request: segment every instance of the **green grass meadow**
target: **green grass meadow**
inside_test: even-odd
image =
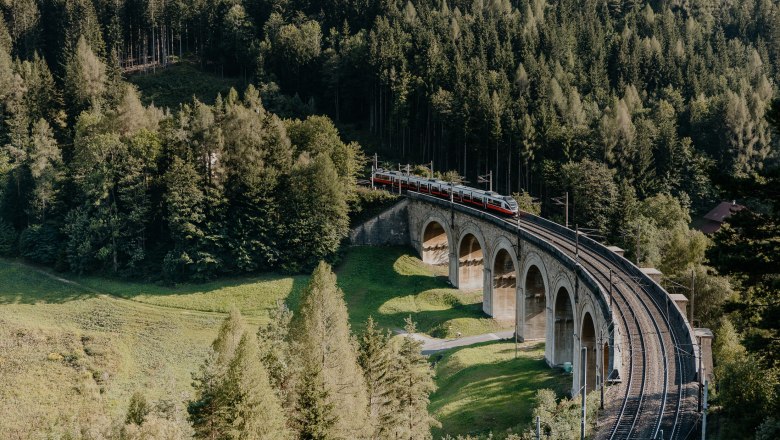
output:
[[[191,377],[205,357],[226,311],[236,305],[254,327],[264,322],[279,301],[286,301],[294,311],[308,276],[264,275],[173,287],[92,277],[74,277],[56,274],[15,261],[0,259],[0,415],[0,434],[29,428],[56,436],[56,426],[104,425],[123,416],[131,393],[141,389],[150,401],[165,399],[180,405],[191,396]],[[412,315],[421,332],[441,336],[459,331],[466,335],[496,331],[501,327],[482,313],[480,293],[464,294],[448,286],[441,270],[425,265],[406,248],[351,248],[336,271],[347,302],[353,327],[358,331],[369,315],[388,328],[402,328],[404,317]],[[507,352],[511,344],[488,344],[452,351],[437,362],[438,388],[431,405],[444,427],[438,433],[460,433],[487,426],[506,427],[514,424],[528,413],[527,399],[539,383],[548,386],[552,372],[544,366],[539,349],[524,350],[522,358],[515,360]],[[494,420],[479,414],[488,409]]]
[[[455,435],[494,433],[499,436],[509,428],[522,427],[531,421],[534,398],[537,389],[548,388],[555,390],[559,394],[564,394],[571,385],[571,376],[549,368],[544,359],[544,343],[520,343],[517,358],[515,358],[515,343],[497,341],[451,350],[441,355],[433,355],[433,360],[440,356],[436,364],[436,381],[438,389],[431,397],[430,411],[442,424],[442,429],[434,429],[435,439],[444,434]]]
[[[350,250],[337,272],[340,285],[344,291],[353,327],[361,328],[370,314],[382,326],[394,329],[403,329],[405,318],[411,315],[417,326],[418,331],[436,337],[452,337],[459,331],[464,336],[488,333],[503,329],[499,324],[482,312],[482,292],[465,293],[451,287],[446,281],[445,268],[433,267],[422,263],[420,259],[411,255],[409,248],[399,247],[376,248],[366,247],[357,247]]]

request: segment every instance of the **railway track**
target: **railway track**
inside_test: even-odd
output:
[[[684,346],[680,340],[686,340],[678,322],[674,323],[669,314],[676,305],[665,295],[665,301],[660,301],[657,292],[653,294],[651,283],[645,276],[637,276],[626,269],[627,262],[591,239],[576,240],[575,232],[537,217],[522,216],[519,221],[500,217],[467,206],[457,205],[460,212],[473,212],[481,218],[490,217],[494,223],[500,223],[504,229],[533,235],[549,243],[577,263],[599,286],[603,292],[610,292],[611,309],[623,339],[620,349],[623,362],[623,374],[618,401],[613,403],[609,417],[611,422],[600,426],[595,438],[612,440],[625,439],[687,439],[693,430],[696,421],[695,387],[691,361],[695,359],[692,345]],[[423,199],[441,200],[425,195],[421,195]]]
[[[635,283],[626,283],[620,271],[613,268],[600,256],[583,246],[577,256],[576,244],[567,238],[536,224],[521,220],[522,228],[552,243],[580,263],[596,280],[604,290],[612,292],[613,310],[618,314],[625,346],[622,351],[628,363],[626,373],[623,400],[616,418],[609,431],[608,439],[656,438],[660,427],[665,401],[659,405],[656,399],[647,399],[648,395],[665,397],[667,393],[668,364],[667,352],[660,330],[652,313],[641,313],[649,310],[639,295],[632,295],[636,288]],[[609,289],[609,272],[611,268],[618,281]],[[647,361],[649,357],[659,360],[660,370]],[[648,421],[650,414],[654,420]],[[645,416],[640,421],[640,414]]]
[[[581,243],[578,256],[576,243],[555,231],[521,218],[519,227],[551,243],[578,262],[585,270],[591,274],[604,290],[611,292],[612,310],[618,315],[624,341],[623,351],[625,372],[622,401],[614,421],[608,429],[602,429],[597,438],[616,439],[685,439],[690,431],[691,418],[680,416],[683,412],[690,388],[684,385],[692,379],[685,357],[693,355],[680,346],[679,337],[669,319],[669,307],[677,307],[669,301],[659,305],[643,281],[624,273],[620,266],[594,250],[591,243]],[[514,221],[503,220],[509,226],[518,227]],[[613,276],[612,288],[610,289],[610,270]]]

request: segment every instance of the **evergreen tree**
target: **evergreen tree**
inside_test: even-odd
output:
[[[257,334],[260,352],[260,358],[268,372],[271,385],[285,408],[289,410],[293,405],[295,397],[294,387],[297,366],[290,349],[289,332],[292,313],[284,303],[280,303],[272,313],[268,324],[259,328]]]
[[[385,418],[390,420],[383,421],[383,426],[390,426],[391,431],[385,434],[385,438],[424,439],[432,439],[430,428],[439,424],[428,412],[429,396],[435,389],[434,372],[427,360],[421,353],[421,342],[409,336],[405,336],[402,341],[393,366],[395,376],[393,382],[392,399],[393,411],[386,413]],[[416,333],[416,326],[409,316],[406,320],[405,329],[408,335]]]
[[[336,285],[336,278],[329,265],[322,261],[314,271],[308,285],[302,294],[299,313],[292,320],[291,335],[295,345],[294,351],[300,354],[299,363],[312,371],[319,372],[329,403],[332,404],[336,420],[328,431],[328,436],[339,438],[368,438],[372,430],[368,415],[368,401],[365,379],[357,362],[357,349],[351,337],[347,311],[342,292]]]
[[[391,342],[391,333],[381,331],[377,326],[373,318],[369,317],[366,323],[365,328],[358,338],[358,362],[365,376],[369,402],[370,413],[376,427],[375,438],[381,438],[392,431],[392,426],[388,426],[384,423],[391,419],[389,413],[395,409],[392,405],[393,401],[390,395],[393,390],[393,381],[396,377],[393,370],[396,354],[394,346]]]
[[[231,409],[230,405],[236,397],[229,395],[226,376],[245,331],[245,325],[239,311],[233,308],[221,326],[217,338],[213,341],[209,356],[201,366],[197,374],[193,375],[195,391],[195,397],[188,405],[189,419],[193,426],[196,438],[217,440],[226,437],[231,429]]]
[[[617,194],[617,188],[614,180],[615,172],[604,164],[586,159],[578,163],[569,163],[564,165],[561,170],[562,178],[570,194],[572,207],[572,223],[591,227],[601,231],[606,231],[612,214],[613,207]]]
[[[206,217],[203,212],[204,196],[199,183],[199,177],[193,165],[175,156],[163,179],[165,191],[163,197],[166,209],[166,220],[174,245],[165,258],[164,269],[167,275],[175,279],[185,278],[189,275],[198,278],[208,277],[199,261],[202,256],[199,245],[205,234],[202,228]]]
[[[70,56],[65,67],[65,89],[72,117],[78,116],[79,112],[90,106],[96,106],[100,104],[106,89],[106,69],[104,63],[95,55],[84,37],[80,37],[73,52]]]
[[[224,433],[226,438],[238,440],[282,440],[291,438],[290,433],[287,429],[284,413],[276,394],[272,390],[267,372],[260,360],[256,337],[252,333],[245,332],[235,350],[235,354],[228,368],[225,379],[225,388],[223,392],[227,394],[229,407],[224,411],[228,418],[230,426],[228,431]]]
[[[127,413],[125,420],[125,424],[143,425],[145,419],[150,412],[149,406],[143,393],[136,391],[131,397]]]
[[[328,440],[341,438],[335,433],[336,425],[339,419],[335,412],[335,406],[324,384],[321,371],[315,365],[311,365],[307,368],[304,368],[298,382],[296,392],[297,396],[295,412],[296,416],[296,427],[298,431],[298,437],[303,440]]]
[[[331,159],[326,154],[319,154],[311,160],[307,154],[303,154],[292,169],[287,184],[283,186],[285,193],[285,203],[282,207],[282,218],[287,219],[281,227],[283,248],[297,250],[296,255],[288,254],[282,259],[282,267],[293,272],[312,268],[319,261],[333,254],[347,234],[349,226],[348,208],[344,186],[340,184]]]
[[[40,119],[32,126],[30,149],[28,153],[28,167],[34,188],[32,192],[32,199],[28,206],[30,207],[30,216],[34,222],[45,222],[47,213],[53,204],[57,193],[56,185],[61,177],[62,165],[61,152],[48,123],[44,119]]]
[[[228,215],[232,223],[229,246],[237,268],[243,271],[253,271],[274,266],[281,256],[278,228],[283,221],[279,211],[279,204],[275,199],[275,193],[280,183],[281,177],[289,171],[292,164],[292,150],[282,122],[278,117],[261,109],[250,110],[229,95],[225,107],[223,131],[225,145],[224,162],[226,171],[225,194],[229,202]]]

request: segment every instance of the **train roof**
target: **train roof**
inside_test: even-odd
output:
[[[379,174],[379,172],[394,175],[399,175],[403,177],[413,177],[423,181],[440,184],[445,184],[449,185],[451,183],[438,179],[425,177],[414,175],[408,175],[404,172],[393,170],[388,170],[379,168],[374,171]],[[467,189],[475,193],[487,196],[505,199],[512,199],[512,196],[505,196],[493,191],[488,191],[475,188],[460,184],[454,186],[455,189]]]

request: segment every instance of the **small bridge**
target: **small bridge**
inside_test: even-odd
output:
[[[483,290],[483,311],[498,320],[511,322],[521,340],[545,340],[545,359],[550,366],[572,365],[574,371],[571,392],[577,395],[585,381],[588,392],[609,385],[605,406],[607,416],[600,421],[598,439],[686,439],[696,426],[698,385],[696,367],[700,358],[693,331],[681,311],[663,288],[631,262],[588,237],[540,217],[524,214],[518,219],[508,219],[427,195],[411,192],[395,209],[395,222],[403,224],[374,235],[389,236],[396,235],[414,247],[425,263],[449,266],[449,283],[462,290]],[[392,218],[381,216],[364,228],[391,228]],[[583,352],[587,352],[583,378],[581,361]],[[359,234],[370,236],[370,231],[362,230]]]

